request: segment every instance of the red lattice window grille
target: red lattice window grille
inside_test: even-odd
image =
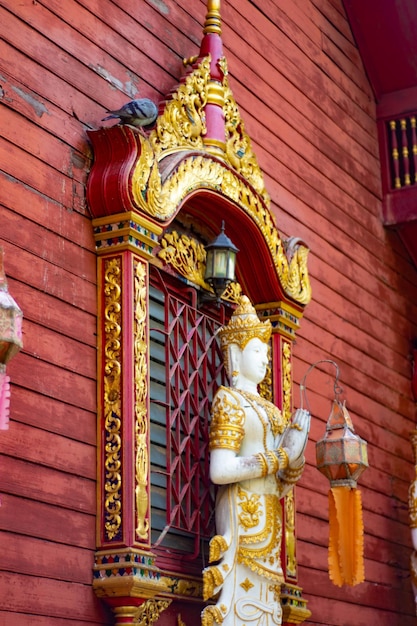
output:
[[[151,473],[152,535],[154,545],[167,547],[170,551],[181,552],[182,558],[195,559],[201,552],[201,544],[214,533],[214,490],[209,478],[208,434],[211,402],[218,385],[226,384],[221,351],[216,336],[216,331],[224,321],[220,319],[224,309],[213,310],[210,315],[197,309],[195,290],[155,269],[150,290],[150,350],[151,358],[150,381],[151,423]]]

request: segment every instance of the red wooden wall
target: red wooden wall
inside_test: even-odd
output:
[[[206,4],[199,0],[0,0],[0,239],[5,249],[10,291],[24,312],[24,349],[7,368],[13,381],[10,430],[0,433],[0,625],[75,626],[112,623],[110,615],[95,598],[90,585],[95,544],[96,404],[96,270],[91,224],[85,201],[85,183],[92,157],[85,130],[99,127],[106,108],[116,108],[135,95],[161,99],[179,80],[182,59],[198,52]],[[366,583],[349,590],[333,587],[327,576],[327,482],[314,468],[314,441],[323,435],[332,396],[331,377],[316,370],[307,379],[313,421],[307,468],[298,490],[298,549],[301,583],[313,614],[309,625],[364,626],[370,624],[411,626],[415,621],[408,571],[410,544],[406,502],[408,485],[414,473],[408,438],[416,417],[410,389],[410,343],[417,334],[417,273],[395,235],[382,227],[380,174],[374,100],[339,0],[222,0],[223,39],[230,72],[230,82],[266,180],[281,234],[300,236],[309,243],[313,299],[307,308],[295,348],[294,373],[298,383],[311,362],[330,357],[339,362],[345,397],[357,432],[369,442],[370,467],[360,481],[364,502]]]

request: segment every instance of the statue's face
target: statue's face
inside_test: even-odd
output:
[[[256,337],[249,341],[241,353],[240,366],[240,374],[247,379],[257,384],[261,382],[264,378],[266,373],[266,369],[268,362],[268,346],[258,338]]]

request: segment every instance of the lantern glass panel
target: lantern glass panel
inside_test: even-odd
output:
[[[209,282],[211,282],[210,281],[214,274],[214,251],[212,250],[208,250],[206,258],[205,280]]]
[[[228,278],[229,274],[228,269],[228,250],[218,250],[220,249],[214,251],[214,267],[212,277],[215,278]]]
[[[229,251],[229,255],[227,273],[227,278],[231,281],[233,281],[235,277],[235,273],[236,253],[233,251]]]

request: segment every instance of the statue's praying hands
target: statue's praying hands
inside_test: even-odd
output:
[[[284,433],[281,443],[282,448],[285,450],[288,456],[289,464],[292,468],[302,464],[304,460],[303,457],[305,448],[307,443],[310,426],[310,413],[304,409],[297,409],[294,413],[291,420]]]

